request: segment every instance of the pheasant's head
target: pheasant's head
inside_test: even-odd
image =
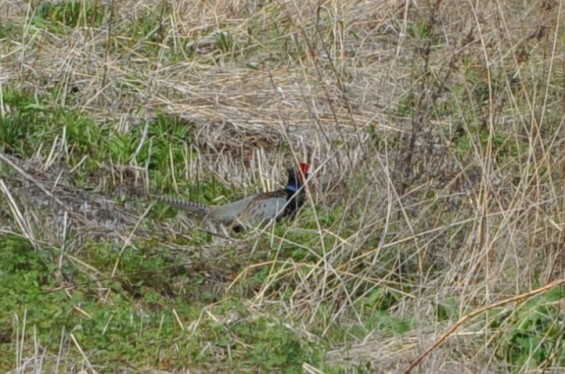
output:
[[[293,168],[288,169],[288,180],[286,188],[287,191],[294,193],[304,184],[304,182],[308,177],[309,164],[305,163],[299,163],[299,169],[297,170]]]

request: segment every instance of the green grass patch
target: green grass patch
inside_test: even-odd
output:
[[[164,260],[164,256],[147,257],[128,249],[120,253],[118,248],[90,243],[85,246],[82,260],[98,271],[94,273],[66,256],[60,271],[57,265],[59,254],[47,247],[36,249],[23,238],[9,235],[0,238],[0,291],[4,296],[0,308],[0,336],[10,337],[14,335],[17,322],[21,331],[25,314],[26,341],[31,342],[34,329],[42,348],[56,355],[63,334],[68,342],[69,332],[89,355],[90,364],[103,366],[109,362],[134,362],[140,366],[148,365],[165,370],[202,365],[217,361],[218,355],[224,358],[222,364],[236,368],[252,367],[270,370],[280,368],[299,370],[303,362],[317,362],[321,361],[320,348],[282,321],[268,316],[254,316],[240,300],[225,299],[213,306],[206,307],[214,318],[203,312],[204,304],[193,297],[171,290],[170,283],[178,280],[182,265],[174,265]],[[0,342],[0,348],[5,354],[0,356],[0,368],[7,371],[13,363],[16,348],[8,339]],[[66,293],[61,288],[56,273],[72,284]],[[115,279],[110,276],[118,258],[119,262]],[[71,347],[69,355],[79,358],[79,353]],[[188,328],[193,323],[197,323],[197,329]],[[184,279],[196,276],[187,274]]]
[[[50,32],[59,33],[65,33],[67,28],[86,27],[99,27],[103,25],[110,19],[112,10],[110,6],[97,1],[89,2],[79,1],[71,0],[73,1],[55,2],[42,2],[35,9],[35,13],[33,19],[33,23],[36,27],[49,29]]]
[[[197,156],[190,149],[194,127],[193,123],[165,113],[158,113],[155,118],[146,123],[141,123],[125,133],[116,130],[113,123],[97,123],[88,115],[55,105],[49,98],[42,98],[23,91],[8,89],[2,91],[4,106],[10,114],[0,119],[0,149],[4,152],[22,157],[30,157],[36,154],[43,156],[49,153],[55,141],[65,144],[65,152],[60,155],[71,169],[80,164],[78,170],[84,172],[95,172],[104,164],[124,164],[135,163],[146,167],[153,172],[153,179],[159,188],[169,185],[175,180],[184,180],[181,170],[176,169],[173,165],[181,165]]]
[[[518,307],[518,309],[509,319],[505,319],[505,325],[504,329],[506,338],[500,345],[497,351],[507,361],[526,368],[547,367],[560,367],[565,366],[565,348],[563,341],[565,330],[562,323],[565,317],[564,309],[560,306],[565,298],[565,288],[556,288],[541,296],[530,299]]]

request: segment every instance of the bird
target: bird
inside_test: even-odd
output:
[[[286,217],[292,219],[304,204],[306,199],[303,184],[309,177],[308,171],[311,166],[307,163],[300,163],[298,170],[291,168],[287,169],[288,179],[285,187],[274,191],[259,193],[246,197],[240,200],[223,205],[215,206],[208,205],[186,200],[164,196],[157,196],[156,200],[162,203],[194,213],[204,218],[231,227],[233,231],[240,232],[246,227],[259,225],[274,219],[279,220]]]

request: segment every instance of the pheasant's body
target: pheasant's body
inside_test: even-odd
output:
[[[220,206],[210,206],[189,201],[165,197],[157,197],[158,200],[169,205],[195,213],[207,219],[227,225],[231,225],[237,230],[242,226],[252,226],[260,224],[273,219],[277,220],[286,217],[292,217],[305,202],[304,192],[300,189],[307,175],[308,168],[308,164],[300,164],[300,170],[297,174],[294,169],[289,169],[289,175],[287,184],[285,188],[280,190],[252,195],[240,200]]]

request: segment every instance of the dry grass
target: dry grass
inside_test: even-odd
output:
[[[513,365],[496,353],[507,332],[505,322],[496,328],[490,323],[504,313],[519,319],[520,303],[535,298],[527,292],[549,284],[562,288],[565,205],[563,177],[565,37],[562,29],[565,1],[463,3],[459,2],[355,1],[95,1],[98,7],[108,6],[111,12],[98,26],[52,29],[33,26],[33,8],[27,2],[10,0],[0,3],[0,20],[15,22],[19,32],[0,41],[0,85],[48,97],[56,87],[63,92],[52,103],[85,113],[125,134],[160,110],[195,122],[194,142],[186,146],[199,155],[178,166],[188,181],[212,176],[225,186],[237,186],[240,195],[277,186],[285,166],[306,159],[314,165],[307,212],[282,233],[271,226],[238,239],[215,237],[202,249],[209,273],[227,295],[259,269],[271,269],[258,289],[248,290],[247,307],[259,314],[278,308],[307,339],[326,339],[335,326],[356,326],[365,331],[364,338],[350,336],[346,348],[335,344],[326,356],[327,364],[349,368],[368,365],[383,372],[402,372],[461,317],[473,315],[417,366],[419,372],[559,372],[564,358],[547,359],[546,366]],[[190,234],[199,224],[183,216],[161,220],[146,217],[145,206],[114,203],[123,182],[153,193],[147,165],[104,165],[103,172],[89,178],[96,195],[72,185],[73,172],[64,168],[64,144],[43,144],[54,152],[26,159],[3,155],[13,173],[4,178],[0,232],[16,232],[31,241],[61,247],[70,229],[79,238],[70,253],[80,261],[80,244],[100,236],[126,247],[137,237],[153,237],[152,225],[163,231],[157,239],[188,263],[198,249],[176,244],[175,239]],[[376,294],[375,305],[391,299],[387,314],[413,321],[409,333],[395,334],[366,322],[374,307],[364,301]],[[235,246],[242,256],[237,266],[222,269],[226,246]],[[306,250],[313,261],[293,261],[284,251],[290,247]],[[155,26],[137,34],[131,31],[146,18],[156,19]],[[524,296],[501,311],[493,305],[516,295]],[[438,306],[449,305],[449,317],[438,318]],[[20,359],[18,368],[24,373],[31,362]],[[321,320],[330,304],[331,316]]]

